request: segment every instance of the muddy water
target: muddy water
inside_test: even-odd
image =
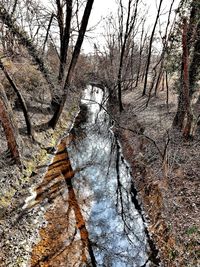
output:
[[[134,204],[134,197],[131,190],[132,186],[132,177],[130,176],[129,169],[120,151],[120,147],[111,130],[111,122],[108,115],[105,111],[106,96],[101,89],[89,87],[85,92],[82,102],[82,110],[78,118],[72,133],[60,143],[55,154],[54,159],[45,176],[42,183],[38,186],[36,200],[40,205],[49,206],[45,216],[46,223],[40,231],[41,240],[33,249],[31,262],[31,266],[63,266],[68,267],[72,266],[133,267],[148,266],[148,247],[144,224],[141,216]]]

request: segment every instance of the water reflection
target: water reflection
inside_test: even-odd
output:
[[[143,265],[146,261],[148,257],[147,252],[147,242],[143,222],[141,217],[131,200],[131,177],[128,169],[121,156],[119,144],[113,135],[110,129],[110,122],[108,114],[105,111],[105,105],[106,93],[101,89],[89,87],[85,92],[82,102],[83,105],[87,105],[88,109],[86,120],[74,129],[77,135],[69,147],[68,150],[73,170],[77,170],[73,179],[73,186],[76,191],[76,196],[79,201],[86,223],[97,264],[97,266],[130,267],[138,267]]]

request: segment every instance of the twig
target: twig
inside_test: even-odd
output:
[[[82,99],[88,101],[93,102],[93,104],[98,104],[111,118],[118,127],[124,130],[127,130],[133,133],[146,138],[148,140],[152,142],[156,148],[162,158],[163,160],[164,158],[164,154],[165,156],[164,151],[162,154],[162,152],[158,146],[155,140],[143,133],[143,132],[135,130],[121,126],[115,119],[107,110],[103,105],[99,103],[94,100],[88,99]]]

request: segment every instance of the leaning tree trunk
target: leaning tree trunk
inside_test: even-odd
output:
[[[56,90],[54,83],[51,76],[52,74],[49,69],[45,64],[36,47],[25,31],[20,28],[17,24],[16,22],[4,7],[3,4],[0,4],[0,20],[8,27],[10,32],[15,36],[16,36],[22,45],[26,47],[29,53],[34,60],[42,74],[45,79],[50,87],[50,89],[49,87],[51,93]]]
[[[28,135],[33,137],[34,135],[33,129],[31,123],[27,108],[25,101],[22,95],[17,87],[17,86],[14,81],[9,74],[4,66],[3,62],[0,59],[0,67],[4,73],[9,82],[17,96],[20,104],[21,105],[25,120],[27,128],[27,131]]]
[[[19,136],[17,127],[14,125],[14,121],[12,111],[10,106],[6,95],[4,90],[2,86],[0,84],[0,121],[3,127],[7,141],[8,149],[10,152],[12,157],[18,165],[19,163],[20,165],[20,155],[18,147],[19,147]]]
[[[71,61],[68,72],[67,77],[65,81],[64,87],[63,89],[64,93],[62,97],[61,101],[56,109],[52,118],[48,123],[50,127],[55,128],[58,121],[63,110],[67,97],[67,92],[69,89],[71,85],[73,74],[74,76],[74,71],[77,63],[81,48],[84,38],[89,19],[93,4],[94,0],[88,0],[86,5],[82,19],[81,25],[76,43],[73,53]]]

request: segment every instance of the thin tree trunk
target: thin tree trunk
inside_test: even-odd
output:
[[[169,112],[169,86],[168,79],[168,75],[167,70],[165,74],[166,84],[166,101],[167,109]]]
[[[121,87],[122,79],[122,72],[123,62],[126,45],[127,40],[128,36],[128,26],[130,22],[129,23],[130,17],[130,10],[131,0],[129,0],[128,5],[128,12],[126,24],[126,30],[124,36],[124,40],[122,39],[123,33],[123,32],[120,33],[121,39],[121,46],[120,61],[118,73],[117,80],[118,95],[118,99],[119,111],[121,112],[123,111],[122,96],[122,85]],[[122,16],[121,20],[121,24],[123,24],[123,9],[122,2],[120,2],[121,10],[121,16]]]
[[[147,82],[149,70],[149,68],[151,60],[152,47],[153,39],[155,31],[157,24],[160,14],[161,7],[163,0],[160,0],[159,6],[158,9],[156,18],[153,29],[151,35],[149,47],[148,57],[147,59],[147,63],[145,73],[145,78],[143,90],[142,96],[144,96],[146,94],[147,88]]]
[[[13,116],[10,105],[4,90],[2,86],[0,84],[0,122],[1,122],[6,136],[8,148],[11,154],[11,155],[17,164],[20,164],[20,154],[18,148],[18,144],[19,136],[17,127],[14,125],[14,121]]]
[[[165,87],[164,88],[165,82],[165,77],[163,72],[162,75],[162,86],[161,91],[164,91]]]
[[[55,13],[52,13],[50,18],[47,30],[44,42],[42,50],[43,55],[45,51],[45,47],[48,40],[49,33],[53,19],[55,15],[53,14]]]
[[[158,89],[161,81],[162,80],[163,70],[163,62],[164,64],[163,60],[162,60],[158,75],[155,87],[155,96],[157,96]]]
[[[180,90],[178,100],[178,105],[177,112],[174,118],[172,127],[175,128],[179,129],[180,130],[182,129],[185,116],[185,110],[183,96],[182,89],[181,87]],[[180,86],[182,87],[182,85]]]
[[[154,75],[153,75],[150,88],[149,90],[147,104],[146,102],[146,107],[148,107],[149,102],[151,98],[152,92],[155,84],[157,73],[157,68],[160,63],[161,59],[160,57],[160,59],[153,68]]]
[[[147,35],[146,33],[143,41],[144,29],[144,22],[143,24],[142,31],[140,41],[140,46],[139,57],[139,61],[138,65],[137,74],[135,88],[138,86],[140,76],[141,70],[142,57],[144,48],[145,41],[147,36]]]
[[[185,108],[187,116],[187,119],[186,124],[183,130],[183,134],[186,139],[188,139],[189,138],[191,129],[192,123],[193,118],[191,110],[189,92],[189,60],[188,41],[187,37],[188,31],[188,26],[187,21],[185,18],[183,22],[184,23],[183,28],[183,41],[182,39],[183,47],[183,95]]]
[[[33,131],[30,119],[27,108],[25,101],[18,88],[17,87],[17,86],[5,68],[2,61],[0,59],[0,67],[4,73],[9,82],[17,96],[19,100],[20,104],[21,105],[25,120],[27,128],[27,134],[33,137]]]
[[[179,129],[181,132],[181,130],[183,127],[183,125],[185,117],[186,111],[184,103],[183,88],[183,76],[184,68],[183,55],[182,57],[181,74],[180,80],[180,84],[178,100],[178,105],[176,114],[173,121],[173,127]],[[182,37],[182,43],[183,41],[183,36]],[[183,33],[181,34],[183,35]]]
[[[73,53],[71,62],[69,68],[66,80],[65,79],[64,89],[63,87],[64,92],[61,102],[54,113],[53,117],[52,118],[49,122],[49,126],[53,128],[55,128],[58,121],[63,110],[67,97],[67,92],[71,84],[72,78],[78,59],[83,41],[86,30],[88,23],[94,0],[88,0],[86,5],[82,19],[81,26],[79,32],[79,33],[75,47]]]
[[[69,1],[67,1],[66,14],[65,23],[65,27],[64,25],[64,21],[62,21],[63,25],[59,27],[61,27],[60,36],[61,34],[60,47],[60,63],[58,80],[61,82],[63,81],[64,77],[64,73],[67,60],[68,51],[70,35],[70,31],[72,15],[72,0]]]
[[[160,84],[161,79],[164,72],[164,68],[165,54],[168,53],[168,37],[169,35],[168,30],[170,23],[170,21],[172,10],[175,0],[172,0],[169,11],[168,15],[167,24],[165,30],[164,37],[161,36],[163,41],[163,46],[160,60],[161,62],[161,64],[158,77],[157,80],[155,88],[155,95],[157,95],[158,88]],[[171,28],[169,32],[171,31],[172,27]],[[163,78],[164,80],[164,75]]]
[[[12,10],[11,14],[11,18],[13,16],[16,10],[17,4],[18,4],[18,0],[15,0]]]
[[[136,0],[135,4],[135,8],[134,13],[132,18],[131,15],[131,6],[132,0],[129,0],[128,5],[128,12],[127,16],[125,32],[124,35],[124,39],[122,40],[121,47],[120,61],[117,79],[118,97],[119,111],[122,112],[124,108],[123,109],[122,98],[122,85],[121,87],[122,81],[122,71],[124,60],[124,58],[126,47],[127,42],[130,35],[135,25],[136,17],[137,16],[138,4],[139,0]],[[121,9],[122,17],[123,15],[123,9],[122,2],[120,2]],[[121,23],[123,24],[123,17]],[[123,34],[123,32],[121,32],[121,37]]]
[[[190,90],[189,88],[190,94],[190,99],[195,91],[195,85],[197,81],[197,80],[200,70],[199,64],[200,60],[200,21],[197,26],[196,42],[195,42],[194,46],[193,55],[189,70],[189,79],[190,85],[189,83]]]

